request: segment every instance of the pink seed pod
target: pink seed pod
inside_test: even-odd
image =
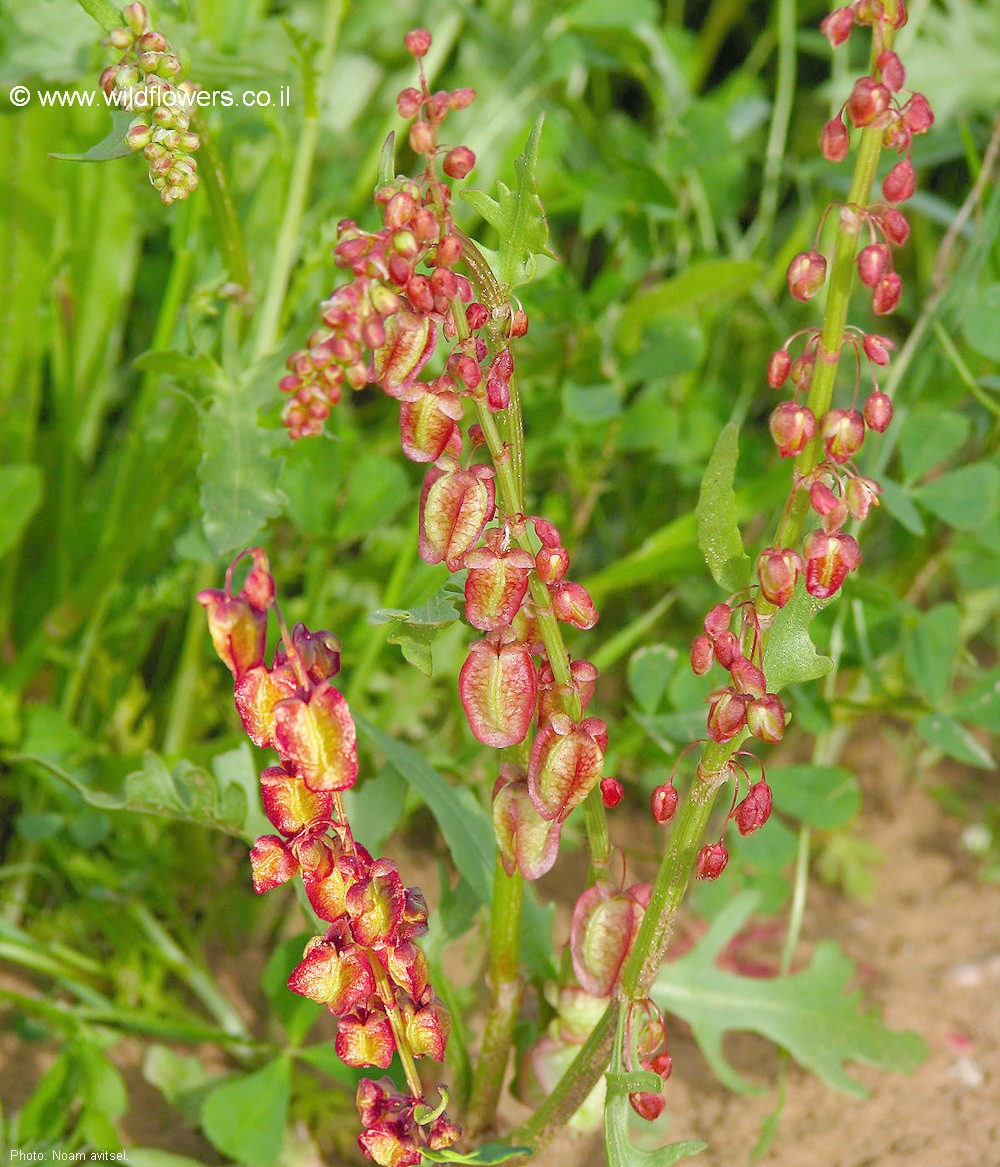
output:
[[[758,739],[770,744],[777,744],[783,737],[786,720],[784,706],[775,694],[766,694],[751,702],[747,710],[747,725],[752,735]]]
[[[534,663],[527,646],[516,642],[500,645],[485,640],[473,643],[459,676],[459,695],[473,734],[480,743],[499,749],[515,745],[524,740],[534,715],[537,695],[537,678]]]
[[[436,466],[428,471],[421,494],[419,518],[418,544],[420,557],[429,565],[445,561],[450,571],[457,571],[463,566],[465,557],[474,547],[495,510],[495,489],[491,468],[476,466],[466,470],[448,471]]]
[[[888,365],[890,351],[895,350],[895,344],[890,338],[876,334],[866,334],[863,340],[863,348],[866,355],[871,362],[881,367]]]
[[[897,54],[889,49],[879,54],[876,60],[876,66],[880,73],[883,82],[894,93],[902,89],[905,83],[905,70]]]
[[[597,622],[599,617],[595,606],[589,594],[580,584],[563,581],[552,586],[552,609],[559,620],[582,630],[591,629]]]
[[[404,38],[404,43],[408,52],[418,59],[424,57],[431,47],[432,39],[430,32],[422,27],[409,31]]]
[[[564,547],[553,547],[543,546],[537,554],[534,561],[536,571],[540,580],[547,585],[557,583],[563,579],[569,567],[569,556]]]
[[[893,208],[886,208],[881,215],[881,226],[889,242],[896,246],[902,246],[906,241],[910,232],[909,222],[902,212]]]
[[[822,518],[823,529],[829,532],[839,529],[846,520],[848,512],[846,505],[825,483],[818,480],[811,485],[809,495],[811,509]]]
[[[887,315],[894,311],[900,300],[902,288],[902,279],[895,271],[887,273],[873,290],[873,311],[878,315]]]
[[[823,155],[828,161],[835,162],[842,161],[848,153],[850,144],[850,135],[847,127],[839,116],[826,122],[821,136],[821,150]]]
[[[250,853],[253,887],[256,894],[261,894],[286,882],[299,873],[299,864],[284,841],[277,836],[267,835],[257,839]]]
[[[934,115],[925,97],[919,93],[913,93],[902,109],[903,118],[911,134],[918,134],[926,132],[934,123]]]
[[[620,781],[613,777],[604,777],[600,783],[600,789],[603,803],[606,808],[613,809],[620,804],[624,796],[624,789]]]
[[[726,687],[712,695],[710,699],[710,708],[707,724],[708,735],[713,741],[721,743],[731,740],[742,731],[746,723],[746,709],[749,702],[748,698],[731,687]]]
[[[498,848],[505,872],[511,877],[517,870],[527,880],[538,879],[552,868],[557,858],[561,832],[561,822],[543,820],[531,802],[523,776],[511,779],[503,774],[504,767],[494,790],[492,816]]]
[[[283,835],[290,837],[297,834],[313,822],[330,818],[333,796],[330,792],[311,792],[301,779],[279,766],[272,766],[265,769],[260,776],[262,801],[265,814],[273,826]]]
[[[605,884],[597,883],[580,896],[574,909],[571,928],[570,947],[574,972],[580,984],[586,992],[595,997],[609,997],[619,983],[623,966],[634,943],[648,900],[648,885],[636,885],[623,892],[614,892]]]
[[[712,638],[703,632],[696,636],[692,644],[690,655],[691,668],[695,675],[701,676],[708,672],[713,662],[714,652]]]
[[[766,684],[764,673],[747,658],[741,655],[733,662],[730,670],[733,682],[739,693],[755,698],[762,697],[766,691]]]
[[[788,401],[782,403],[772,412],[769,425],[773,439],[782,457],[796,456],[804,450],[816,433],[816,418],[807,407]]]
[[[410,145],[415,154],[422,155],[429,153],[434,147],[434,132],[427,121],[415,121],[410,127],[408,139]]]
[[[903,202],[912,197],[915,190],[915,171],[909,158],[904,158],[894,166],[884,178],[882,184],[883,195],[888,202],[893,203]]]
[[[880,83],[869,75],[858,79],[846,104],[846,110],[854,125],[859,128],[871,125],[890,108],[892,100],[890,91],[886,85]]]
[[[515,548],[502,555],[487,547],[480,547],[470,552],[466,559],[468,570],[465,585],[466,617],[473,626],[484,631],[498,630],[511,624],[526,594],[533,561],[529,553]]]
[[[658,824],[663,825],[670,821],[675,816],[679,798],[678,794],[672,783],[669,782],[658,786],[653,790],[650,803],[652,816]]]
[[[629,1094],[629,1101],[634,1111],[643,1119],[652,1122],[659,1118],[665,1107],[665,1099],[661,1093],[643,1092],[634,1092]]]
[[[765,780],[761,779],[751,787],[748,793],[736,808],[733,817],[741,836],[745,837],[759,829],[767,820],[771,813],[773,800],[771,791]]]
[[[804,565],[801,558],[795,551],[788,549],[767,548],[761,553],[757,563],[757,576],[762,594],[766,600],[779,608],[784,607],[792,597],[798,576],[804,572]]]
[[[842,7],[835,10],[822,20],[820,27],[821,32],[828,38],[832,47],[836,48],[848,39],[854,22],[854,10],[850,7]]]
[[[370,379],[380,384],[384,391],[391,396],[399,397],[414,384],[418,375],[433,353],[437,336],[436,326],[429,318],[401,310],[386,321],[386,341],[374,354]]]
[[[864,408],[864,419],[869,428],[878,433],[883,433],[891,422],[893,411],[891,399],[880,390],[876,389],[866,400]]]
[[[346,699],[327,682],[316,687],[307,698],[293,697],[279,702],[274,709],[274,734],[276,747],[284,769],[299,776],[311,791],[341,791],[354,785],[358,771],[356,730]]]
[[[845,500],[848,511],[852,517],[859,521],[865,520],[872,505],[878,505],[878,496],[881,490],[877,483],[870,479],[858,475],[850,479],[845,489]]]
[[[827,456],[839,464],[844,464],[856,455],[862,446],[865,435],[865,424],[861,413],[855,410],[832,409],[827,412],[822,421],[822,436]]]
[[[533,742],[528,769],[528,790],[532,803],[543,819],[563,821],[599,782],[603,765],[603,748],[582,725],[576,726],[568,717],[554,718],[540,729]]]
[[[841,533],[829,533],[817,531],[810,534],[805,541],[806,588],[810,595],[820,599],[828,599],[839,590],[849,572],[856,570],[861,562],[861,554],[856,540],[851,536]]]
[[[889,246],[884,243],[873,243],[861,249],[857,257],[857,265],[861,284],[873,289],[889,268],[891,261],[891,252]]]
[[[419,90],[412,88],[406,88],[399,93],[396,100],[398,113],[403,118],[408,120],[418,114],[423,102],[423,97]]]
[[[715,658],[722,667],[728,670],[741,653],[740,639],[730,631],[726,631],[712,641]]]
[[[790,262],[787,272],[787,281],[790,293],[797,300],[805,302],[812,298],[824,284],[827,272],[827,266],[825,258],[815,250],[800,253]]]
[[[719,603],[712,608],[706,616],[703,625],[705,632],[714,639],[729,631],[732,617],[732,611],[726,603]]]
[[[454,179],[461,179],[466,177],[475,165],[475,155],[468,147],[458,146],[449,151],[443,160],[442,167],[445,174]]]
[[[712,844],[706,844],[699,852],[696,864],[696,878],[700,880],[713,880],[719,877],[726,866],[729,858],[728,852],[722,840]]]
[[[468,107],[476,99],[476,90],[466,87],[451,90],[450,99],[451,108],[457,111]]]
[[[209,630],[216,653],[237,680],[250,670],[263,664],[267,629],[267,611],[258,611],[245,599],[228,597],[225,592],[215,589],[203,589],[196,598],[206,610]]]
[[[316,938],[307,945],[305,957],[289,976],[288,986],[291,991],[325,1005],[334,1016],[340,1017],[367,1003],[368,999],[375,993],[375,984],[368,954],[341,932],[330,939]]]
[[[769,359],[767,370],[767,383],[772,388],[777,389],[787,380],[791,365],[790,355],[787,350],[781,349],[774,352]]]
[[[440,393],[422,391],[412,399],[406,399],[401,403],[400,420],[401,448],[406,457],[417,463],[429,463],[437,461],[446,451],[457,455],[461,448],[461,435],[458,423],[463,413],[462,403],[456,394],[447,391]]]

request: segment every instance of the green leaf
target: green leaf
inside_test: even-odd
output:
[[[657,10],[653,0],[621,0],[613,5],[604,0],[579,0],[565,14],[565,21],[570,28],[591,29],[620,29],[631,31],[638,25],[655,23],[657,18]]]
[[[290,1058],[286,1055],[281,1055],[255,1073],[228,1077],[208,1094],[202,1107],[202,1125],[206,1135],[217,1149],[225,1155],[248,1167],[269,1167],[276,1162],[280,1154],[287,1122],[290,1091]]]
[[[499,1163],[531,1154],[531,1148],[488,1143],[466,1153],[447,1149],[436,1151],[422,1150],[423,1159],[429,1162],[463,1163],[478,1165],[486,1165]]]
[[[648,715],[656,713],[662,701],[667,685],[677,668],[679,655],[677,650],[664,644],[655,644],[640,648],[633,653],[629,661],[627,674],[629,690],[642,712]]]
[[[279,945],[271,954],[261,975],[261,986],[270,1003],[271,1009],[285,1030],[291,1048],[299,1047],[321,1014],[313,1000],[291,993],[287,983],[292,970],[302,961],[305,945],[312,935],[307,933],[294,936]]]
[[[548,226],[543,206],[538,196],[536,174],[541,130],[545,114],[539,114],[529,133],[524,150],[514,163],[517,180],[514,193],[498,179],[496,200],[479,190],[463,190],[460,195],[496,230],[500,248],[496,253],[480,248],[489,263],[504,294],[534,278],[536,270],[536,255],[552,255],[548,248]]]
[[[423,604],[413,610],[393,609],[378,609],[369,613],[368,619],[373,625],[393,624],[393,628],[387,638],[389,643],[399,645],[406,659],[428,677],[432,675],[432,660],[431,647],[438,634],[461,619],[460,606],[463,601],[463,584],[461,580],[449,579]]]
[[[392,183],[395,177],[395,132],[391,131],[386,137],[381,150],[378,163],[376,184],[373,193],[377,193],[382,187]]]
[[[623,353],[635,353],[639,347],[644,326],[674,312],[692,312],[715,305],[720,307],[746,294],[754,285],[762,272],[762,265],[758,261],[721,259],[707,259],[693,263],[683,271],[655,285],[632,298],[622,313],[618,326],[617,345]]]
[[[1000,331],[997,327],[997,322],[1000,318],[1000,283],[993,283],[981,290],[972,300],[962,322],[962,328],[965,339],[978,352],[994,361],[1000,361]]]
[[[770,692],[776,693],[789,684],[815,680],[827,674],[833,666],[833,661],[828,657],[818,654],[808,632],[809,623],[824,605],[810,596],[800,579],[792,599],[776,613],[769,635],[764,655],[764,670]]]
[[[605,1147],[607,1167],[670,1167],[682,1159],[693,1156],[707,1148],[708,1144],[702,1141],[690,1140],[671,1143],[654,1150],[639,1149],[632,1143],[629,1131],[629,1119],[632,1112],[627,1090],[620,1091],[609,1091],[605,1107]],[[606,1075],[610,1079],[614,1075]]]
[[[296,1057],[319,1070],[328,1077],[349,1087],[353,1092],[357,1082],[357,1074],[343,1062],[337,1052],[334,1040],[327,1040],[296,1050]],[[291,995],[284,985],[286,994]]]
[[[618,389],[612,384],[601,384],[581,386],[567,380],[563,383],[562,396],[562,404],[564,413],[569,420],[581,424],[603,424],[620,415],[623,409]]]
[[[49,1068],[45,1071],[30,1097],[20,1111],[18,1118],[18,1134],[24,1145],[53,1142],[59,1139],[65,1130],[70,1119],[68,1100],[73,1099],[72,1068],[68,1047],[62,1050]]]
[[[405,473],[399,465],[399,458],[365,453],[352,462],[349,471],[346,496],[341,504],[340,515],[332,533],[336,541],[347,541],[366,537],[392,517],[407,500],[409,488]]]
[[[737,519],[737,507],[733,484],[738,456],[739,426],[732,421],[722,431],[711,456],[702,481],[696,512],[698,528],[698,544],[715,581],[728,593],[740,591],[749,585],[751,576],[751,563],[744,550]]]
[[[111,114],[112,126],[106,137],[82,154],[51,153],[49,157],[60,160],[100,162],[131,155],[135,152],[126,144],[125,137],[136,113],[122,109],[114,109]]]
[[[986,770],[993,770],[994,760],[990,751],[972,734],[970,730],[952,717],[941,714],[932,714],[923,717],[916,724],[917,731],[926,741],[942,750],[950,756],[969,765]]]
[[[740,1092],[756,1091],[723,1057],[723,1035],[729,1030],[754,1031],[787,1050],[802,1065],[831,1086],[862,1098],[867,1092],[845,1069],[845,1063],[859,1063],[886,1070],[909,1071],[926,1057],[925,1043],[914,1033],[888,1030],[875,1014],[861,1011],[861,991],[845,992],[857,973],[855,964],[831,940],[819,943],[808,968],[793,975],[768,979],[739,976],[717,969],[715,961],[727,943],[745,926],[756,904],[756,895],[740,895],[720,913],[707,932],[688,954],[665,966],[653,989],[657,1005],[688,1022],[702,1051],[725,1086]]]
[[[994,516],[1000,491],[1000,470],[987,462],[962,467],[918,487],[913,491],[913,495],[925,508],[957,530],[973,532],[987,523]]]
[[[18,544],[28,524],[40,504],[42,497],[42,474],[37,466],[29,464],[8,464],[0,467],[0,496],[3,500],[3,506],[0,510],[0,559]]]
[[[121,14],[109,0],[77,0],[81,8],[97,22],[106,32],[110,32],[121,24]]]
[[[358,731],[380,750],[405,782],[414,788],[428,807],[437,822],[457,869],[465,878],[481,903],[488,905],[491,901],[495,848],[492,824],[486,812],[467,789],[452,786],[410,746],[394,739],[363,717],[355,714],[354,718]]]
[[[907,639],[905,657],[907,673],[935,707],[940,706],[947,696],[956,659],[960,650],[960,612],[955,604],[941,604],[919,615]]]
[[[216,1079],[207,1071],[198,1057],[194,1055],[183,1055],[166,1046],[153,1044],[146,1051],[142,1064],[142,1073],[145,1080],[158,1089],[168,1103],[179,1112],[185,1123],[194,1126],[199,1118],[202,1102],[208,1088],[214,1086]]]
[[[221,368],[215,367],[210,406],[199,409],[199,426],[202,454],[198,469],[204,534],[214,554],[220,556],[249,545],[267,521],[281,513],[285,498],[277,488],[282,460],[271,456],[278,435],[259,427],[258,404],[253,388],[253,374],[249,373],[238,379],[227,376]]]
[[[822,829],[832,829],[846,825],[857,815],[860,805],[860,792],[855,776],[846,768],[823,765],[799,764],[795,765],[768,767],[768,781],[772,790],[775,809],[805,824]]]
[[[936,466],[941,465],[964,444],[968,437],[970,429],[969,419],[963,415],[950,411],[928,408],[913,410],[903,421],[898,439],[904,482],[910,484],[916,482]]]
[[[913,501],[909,490],[898,483],[884,476],[879,480],[882,490],[881,501],[885,508],[907,531],[919,537],[923,537],[926,528],[920,513]]]
[[[951,713],[959,719],[987,728],[995,734],[1000,734],[1000,666],[986,672],[966,690],[951,708]]]

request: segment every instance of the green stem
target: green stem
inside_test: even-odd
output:
[[[163,739],[163,753],[168,757],[175,757],[181,754],[185,746],[191,721],[199,699],[199,677],[203,646],[206,638],[204,612],[200,605],[192,604],[186,626]],[[202,565],[195,582],[197,591],[211,586],[215,569],[210,565]]]
[[[297,258],[303,215],[307,197],[309,181],[315,157],[320,124],[317,82],[325,79],[333,60],[343,16],[344,0],[327,0],[320,47],[315,63],[315,68],[307,73],[303,120],[293,161],[287,197],[266,292],[258,316],[257,332],[253,349],[253,359],[257,361],[272,351],[279,334],[281,312],[292,268]]]
[[[508,1061],[523,993],[523,982],[520,971],[520,937],[523,891],[523,878],[518,870],[508,877],[498,854],[495,868],[490,928],[490,971],[491,1005],[484,1032],[481,1052],[475,1069],[465,1128],[469,1135],[477,1134],[490,1124],[495,1113]]]

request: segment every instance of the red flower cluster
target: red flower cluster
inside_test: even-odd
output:
[[[261,773],[263,810],[278,833],[258,838],[251,852],[254,890],[260,894],[300,875],[315,913],[331,926],[308,942],[303,959],[289,977],[289,989],[325,1005],[338,1020],[336,1051],[346,1065],[388,1068],[396,1051],[410,1060],[424,1056],[442,1062],[451,1019],[428,982],[427,961],[415,941],[427,931],[427,908],[420,890],[404,886],[393,861],[373,858],[353,837],[339,793],[355,784],[358,770],[356,732],[346,700],[329,681],[339,670],[339,644],[329,632],[313,633],[300,624],[284,637],[269,668],[265,662],[268,611],[275,606],[275,589],[263,551],[253,547],[251,569],[241,590],[233,595],[231,564],[224,589],[199,592],[217,653],[234,675],[236,706],[248,734],[257,746],[276,749],[281,763]],[[420,1146],[442,1149],[457,1140],[459,1131],[441,1114],[425,1134],[416,1119],[419,1096],[403,1096],[366,1080],[359,1090],[359,1106],[366,1129],[358,1141],[374,1162],[399,1167],[420,1162]]]

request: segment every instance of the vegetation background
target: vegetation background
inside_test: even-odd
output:
[[[205,118],[228,180],[239,230],[220,230],[205,190],[169,210],[161,206],[138,158],[83,165],[48,157],[85,150],[108,132],[105,108],[11,107],[7,91],[92,91],[107,59],[96,24],[69,0],[4,0],[0,5],[0,760],[0,1039],[3,1136],[11,1148],[146,1146],[129,1163],[301,1163],[354,1154],[350,1086],[318,1010],[283,989],[303,925],[291,892],[253,897],[245,849],[257,830],[256,772],[193,597],[249,541],[266,545],[289,619],[335,630],[343,642],[343,679],[352,707],[485,805],[495,760],[472,740],[454,694],[469,630],[373,617],[379,609],[419,610],[445,580],[416,556],[416,503],[422,473],[399,455],[395,411],[369,391],[341,403],[322,438],[290,445],[279,422],[278,376],[336,278],[330,252],[340,217],[366,224],[379,153],[413,69],[401,40],[417,24],[432,29],[431,85],[475,85],[479,100],[452,121],[479,159],[469,183],[487,190],[506,177],[539,110],[546,112],[538,177],[557,256],[522,293],[532,324],[520,364],[535,509],[558,524],[602,619],[579,649],[603,667],[598,711],[611,724],[611,767],[629,792],[614,831],[642,872],[657,846],[645,809],[676,748],[700,732],[704,687],[681,666],[701,614],[718,598],[698,554],[693,509],[704,464],[724,423],[742,422],[739,499],[750,541],[764,541],[788,487],[767,432],[767,355],[815,314],[786,297],[783,273],[848,179],[818,153],[819,130],[865,65],[831,53],[817,26],[827,7],[809,0],[712,0],[356,4],[207,0],[158,4],[153,13],[204,88],[238,96]],[[822,763],[821,797],[777,806],[781,813],[692,904],[692,935],[744,889],[757,891],[760,917],[780,924],[803,824],[815,831],[816,902],[835,926],[861,933],[929,839],[975,896],[950,968],[967,956],[987,984],[1000,941],[986,906],[1000,871],[1000,817],[990,734],[1000,729],[1000,454],[1000,191],[995,182],[1000,86],[1000,8],[986,0],[917,1],[899,41],[911,84],[929,97],[938,122],[913,150],[918,176],[901,311],[881,325],[900,345],[888,376],[897,419],[861,465],[884,483],[882,512],[865,525],[863,568],[814,639],[834,646],[835,680],[794,695],[796,726],[775,764]],[[432,897],[449,855],[422,799],[376,751],[353,801],[359,839],[411,859]],[[710,1142],[728,1103],[683,1063],[703,1065],[689,1042],[673,1083]],[[444,944],[461,929],[469,952],[482,925],[447,878],[435,959],[463,965]],[[914,1028],[953,991],[929,984],[892,1023]],[[839,755],[851,741],[868,761],[867,807]],[[581,865],[569,854],[544,892],[571,901]],[[314,144],[302,217],[290,200],[309,140]],[[924,953],[931,933],[917,919],[897,943]],[[241,106],[244,88],[273,94],[271,108]],[[317,77],[314,62],[336,32],[332,66]],[[749,1152],[760,1108],[738,1143]],[[457,978],[459,1004],[475,993]]]

